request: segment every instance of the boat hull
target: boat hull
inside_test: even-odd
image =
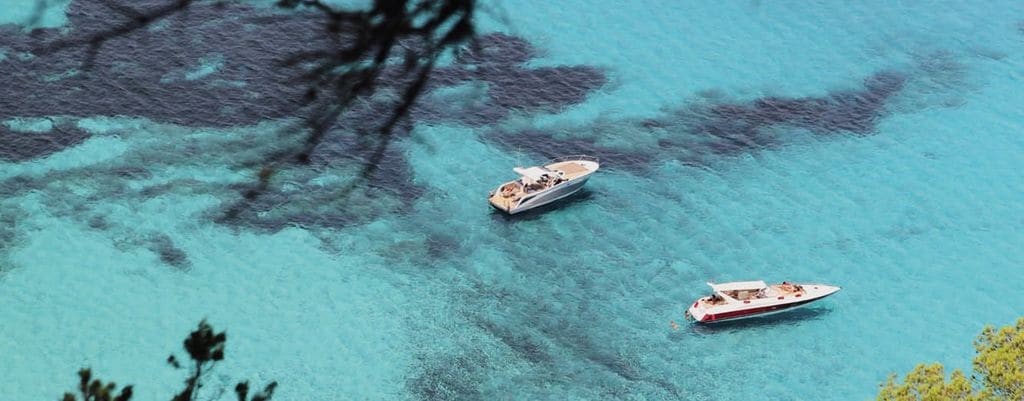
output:
[[[584,185],[590,176],[585,176],[550,189],[534,194],[528,199],[511,208],[507,208],[495,203],[494,201],[490,202],[491,206],[501,211],[512,215],[534,209],[557,201],[572,195],[581,190]]]
[[[572,195],[582,189],[584,185],[589,178],[589,175],[569,182],[535,195],[529,199],[519,204],[518,206],[507,211],[510,214],[520,213],[546,205]]]
[[[756,301],[749,303],[733,304],[711,307],[705,307],[696,302],[687,309],[687,317],[693,319],[696,323],[707,324],[764,316],[793,310],[825,298],[839,291],[839,287],[809,284],[804,284],[805,288],[816,290],[814,293],[810,292],[796,296],[783,297],[783,299],[768,299],[761,302]]]

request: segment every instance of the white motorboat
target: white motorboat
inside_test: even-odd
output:
[[[698,299],[687,310],[686,317],[700,323],[710,323],[771,314],[793,309],[824,298],[839,291],[841,287],[819,284],[797,284],[785,282],[769,286],[763,281],[743,281],[716,284],[708,283],[713,291],[713,295]]]
[[[542,166],[524,167],[517,167],[512,170],[519,174],[520,178],[503,184],[495,190],[489,193],[489,201],[492,206],[509,214],[515,214],[542,206],[566,197],[580,190],[591,175],[599,169],[599,160],[594,157],[581,155],[561,157],[550,161]]]

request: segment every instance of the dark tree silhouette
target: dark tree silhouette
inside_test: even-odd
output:
[[[326,31],[333,47],[297,54],[287,63],[310,63],[314,66],[303,78],[310,83],[305,98],[311,108],[304,123],[310,133],[302,148],[295,154],[280,154],[259,174],[260,188],[246,194],[250,198],[265,190],[276,164],[295,156],[301,163],[309,163],[310,152],[323,140],[324,135],[356,100],[373,93],[384,84],[400,93],[400,97],[390,103],[386,119],[370,134],[376,134],[376,147],[360,173],[361,178],[369,177],[377,168],[393,135],[395,125],[405,118],[426,87],[427,82],[440,56],[447,50],[468,41],[474,34],[473,16],[476,0],[375,0],[369,11],[340,11],[318,0],[278,0],[278,7],[295,8],[301,5],[314,8],[327,15]],[[401,59],[401,68],[394,68],[390,61],[396,57]]]
[[[276,4],[279,8],[313,10],[322,18],[323,47],[296,53],[279,67],[291,69],[302,65],[305,71],[295,79],[297,85],[307,86],[298,112],[303,116],[301,124],[286,128],[291,132],[306,136],[305,140],[272,155],[258,174],[259,184],[244,194],[247,199],[255,198],[265,191],[274,172],[284,163],[309,164],[311,151],[324,140],[326,132],[336,125],[356,100],[368,97],[385,88],[397,95],[376,107],[383,117],[377,126],[356,133],[374,144],[358,178],[365,178],[373,174],[384,155],[396,126],[406,117],[427,86],[428,79],[439,59],[446,51],[467,41],[473,36],[475,0],[375,0],[367,10],[347,10],[334,7],[320,0],[279,0]],[[111,13],[109,26],[87,35],[47,40],[32,52],[41,55],[77,48],[85,48],[82,70],[87,71],[108,42],[188,11],[192,8],[210,3],[191,0],[169,0],[139,6],[117,0],[99,0]],[[30,23],[37,23],[46,9],[47,0],[37,0],[37,13]],[[223,7],[228,1],[218,1],[213,4]]]
[[[79,370],[79,376],[80,380],[78,389],[83,401],[128,401],[132,395],[132,386],[130,385],[123,388],[118,396],[113,396],[116,389],[116,384],[112,382],[104,383],[98,379],[93,379],[91,370],[87,368]],[[62,401],[77,401],[76,394],[69,392],[64,394]]]
[[[170,400],[173,401],[194,401],[198,399],[199,390],[203,387],[202,381],[206,374],[214,368],[217,362],[223,360],[225,354],[226,332],[216,333],[212,326],[204,320],[199,323],[198,328],[185,339],[184,346],[193,363],[183,389]],[[127,401],[131,400],[133,385],[126,386],[115,396],[117,385],[113,382],[105,383],[93,377],[90,369],[84,368],[79,371],[80,381],[78,391],[82,401]],[[261,391],[250,396],[249,382],[239,382],[234,389],[239,401],[270,401],[277,386],[277,382],[271,382]],[[182,368],[181,364],[173,354],[166,361],[176,369]],[[64,394],[62,401],[79,401],[74,393],[69,392]]]

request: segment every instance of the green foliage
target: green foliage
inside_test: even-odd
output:
[[[189,375],[185,381],[185,388],[173,397],[170,401],[195,401],[202,386],[202,380],[208,372],[212,370],[217,362],[223,360],[226,341],[226,332],[216,333],[212,326],[204,320],[199,323],[198,328],[187,337],[184,342],[184,347],[192,360],[193,364]],[[82,401],[130,401],[132,394],[132,386],[125,386],[115,398],[116,384],[112,382],[104,384],[101,380],[92,378],[92,373],[90,369],[86,368],[79,371],[80,380],[79,389]],[[249,399],[249,382],[241,382],[234,388],[239,401],[271,401],[277,382],[271,382],[261,391],[254,394]],[[173,354],[167,360],[168,364],[177,369],[181,368],[181,364]],[[79,401],[74,393],[65,393],[61,401]]]
[[[971,383],[960,370],[954,370],[948,383],[945,379],[945,370],[941,364],[936,363],[931,365],[920,364],[906,376],[903,383],[896,383],[897,376],[893,374],[883,386],[877,398],[878,401],[981,401],[987,399],[973,389]]]
[[[974,369],[983,379],[983,386],[1002,399],[1018,401],[1024,399],[1024,318],[1019,318],[1015,326],[1007,326],[997,329],[991,326],[986,327],[974,343],[977,355],[973,361]]]
[[[997,329],[988,325],[974,342],[977,354],[973,362],[974,370],[977,376],[966,377],[960,370],[954,370],[947,382],[944,367],[937,363],[929,365],[922,364],[906,375],[902,383],[897,383],[897,375],[892,375],[882,386],[876,401],[1024,401],[1024,318],[1020,318],[1014,326],[1008,326]]]

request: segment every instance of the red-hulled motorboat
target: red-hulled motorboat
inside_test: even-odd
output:
[[[711,296],[700,298],[689,307],[685,316],[699,323],[710,323],[764,315],[793,309],[824,298],[839,291],[841,287],[818,284],[797,284],[785,282],[769,286],[763,281],[743,281],[716,284],[708,283],[714,292]]]

